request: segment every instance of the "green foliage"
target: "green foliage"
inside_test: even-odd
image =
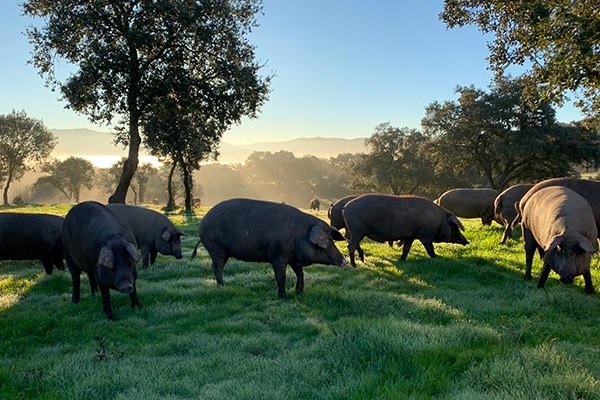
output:
[[[31,163],[41,161],[48,157],[56,144],[56,139],[52,133],[45,127],[42,121],[30,117],[23,111],[18,112],[13,110],[10,114],[0,115],[0,182],[4,189],[3,194],[4,205],[8,205],[8,191],[11,183],[21,178],[25,170],[29,168]]]
[[[471,87],[459,87],[455,90],[459,95],[458,101],[434,102],[428,106],[422,124],[425,132],[433,141],[433,156],[444,171],[452,170],[456,174],[464,176],[479,176],[486,186],[501,190],[515,183],[544,180],[551,177],[575,174],[574,167],[587,163],[594,166],[598,161],[598,136],[579,125],[563,125],[556,122],[554,109],[546,102],[540,102],[532,109],[523,99],[523,82],[519,79],[503,79],[487,92]]]
[[[539,92],[543,98],[564,101],[566,91],[575,91],[579,93],[579,105],[592,116],[596,116],[600,110],[600,80],[598,42],[600,31],[600,7],[596,1],[582,1],[558,0],[550,2],[541,0],[446,0],[444,10],[439,17],[450,27],[459,27],[471,24],[477,25],[482,32],[491,35],[489,63],[497,78],[502,77],[508,68],[514,65],[527,67],[528,96],[535,102]]]
[[[32,63],[51,86],[58,88],[71,108],[88,116],[92,121],[111,124],[115,114],[122,118],[115,126],[118,141],[129,146],[129,153],[116,189],[110,201],[123,203],[138,163],[138,152],[141,144],[140,127],[144,128],[149,147],[161,155],[173,156],[174,146],[192,169],[197,161],[196,143],[190,145],[189,139],[210,139],[211,146],[231,124],[239,122],[242,116],[253,117],[266,99],[270,79],[258,76],[262,66],[256,62],[254,49],[247,38],[256,24],[255,15],[261,11],[261,0],[242,0],[231,2],[212,0],[197,2],[164,0],[144,1],[98,2],[94,0],[79,1],[75,8],[70,0],[27,0],[23,5],[24,15],[43,19],[43,25],[30,27],[27,32],[34,49]],[[76,70],[65,79],[57,75],[55,64],[61,60],[76,66]],[[183,141],[174,142],[173,130],[183,128],[179,133]]]
[[[552,274],[544,289],[537,289],[534,282],[523,281],[524,254],[521,242],[514,240],[499,246],[502,230],[499,226],[485,227],[475,220],[463,220],[470,245],[436,244],[437,259],[428,258],[422,246],[415,244],[406,262],[399,263],[400,249],[365,241],[366,262],[354,269],[315,265],[305,269],[306,286],[305,295],[292,295],[293,273],[288,269],[288,301],[278,301],[272,268],[266,264],[229,261],[224,270],[225,287],[216,287],[206,252],[201,246],[197,260],[187,258],[197,241],[197,219],[183,215],[169,215],[188,236],[183,236],[184,260],[159,255],[155,266],[139,271],[138,290],[143,309],[130,309],[128,296],[112,291],[116,322],[107,321],[102,313],[99,296],[91,296],[84,278],[81,303],[75,305],[70,302],[71,291],[69,274],[61,271],[47,277],[38,262],[0,262],[0,392],[5,399],[106,399],[202,398],[211,399],[397,399],[401,398],[472,399],[596,399],[600,398],[600,359],[598,355],[599,295],[585,295],[581,278],[568,287]],[[64,215],[69,207],[35,209]],[[592,272],[595,287],[600,287],[597,267]],[[542,262],[535,260],[534,275],[539,274]],[[208,210],[201,206],[199,218]]]
[[[388,123],[384,123],[375,127],[375,132],[366,140],[366,144],[370,147],[370,151],[355,161],[352,168],[354,179],[352,184],[353,188],[366,192],[375,192],[397,194],[413,193],[429,186],[433,181],[433,166],[426,156],[426,149],[429,144],[429,139],[416,130],[407,128],[398,129]]]

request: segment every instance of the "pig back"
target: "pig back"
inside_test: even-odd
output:
[[[496,189],[482,188],[456,188],[448,191],[442,194],[435,202],[437,204],[449,210],[457,216],[465,218],[479,218],[483,216],[493,217],[494,213],[494,202],[499,193]]]
[[[318,218],[302,212],[294,207],[284,204],[266,201],[247,199],[230,199],[213,206],[202,219],[199,225],[199,233],[200,239],[205,248],[223,250],[229,255],[237,259],[245,261],[267,261],[278,254],[292,254],[300,244],[299,242],[305,239],[314,225],[319,224],[326,228],[330,229],[326,223]]]
[[[346,227],[343,215],[343,210],[347,203],[352,200],[359,196],[355,195],[349,195],[338,200],[329,208],[328,213],[328,218],[329,216],[331,226],[337,229],[341,229]]]
[[[118,204],[108,204],[106,207],[117,216],[120,220],[129,226],[135,236],[139,246],[150,245],[154,243],[156,237],[161,235],[167,228],[171,228],[175,231],[174,226],[166,216],[156,211],[150,209],[124,204]]]
[[[64,218],[55,215],[34,213],[0,213],[0,259],[11,259],[15,260],[24,259],[32,259],[47,256],[55,253],[59,255],[62,251],[62,240],[61,240]]]
[[[382,241],[399,238],[418,237],[424,234],[428,235],[440,229],[440,226],[444,223],[447,211],[425,198],[409,195],[402,195],[398,196],[381,194],[367,194],[358,197],[348,203],[344,209],[344,217],[350,230],[360,230],[360,233],[375,239],[380,236]]]
[[[494,213],[500,216],[510,222],[516,217],[515,203],[521,200],[526,193],[535,185],[531,184],[516,184],[506,189],[499,194],[494,201]]]
[[[101,248],[113,239],[119,238],[136,245],[136,240],[130,227],[120,221],[115,214],[105,206],[95,201],[86,201],[76,205],[67,213],[63,227],[63,238],[64,246],[71,258],[80,269],[87,271],[92,270],[96,265]]]
[[[563,234],[573,237],[581,235],[588,239],[597,250],[597,229],[592,209],[589,203],[583,196],[568,188],[560,186],[550,186],[542,188],[531,195],[522,209],[522,222],[525,228],[531,231],[536,240],[543,248],[547,248],[556,235]]]
[[[544,188],[552,186],[559,186],[566,187],[584,197],[588,202],[592,209],[597,230],[600,231],[600,182],[586,179],[564,177],[562,178],[554,178],[542,181],[534,185],[522,198],[519,203],[519,209],[523,210],[531,197],[538,191]]]

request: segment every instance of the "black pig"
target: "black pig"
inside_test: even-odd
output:
[[[129,293],[132,307],[141,307],[136,290],[136,280],[137,276],[136,263],[139,259],[134,235],[130,228],[119,221],[115,215],[105,206],[95,201],[86,201],[75,206],[66,214],[63,230],[63,242],[67,264],[71,273],[73,289],[72,299],[73,303],[78,303],[80,299],[80,272],[87,272],[93,294],[98,287],[102,298],[103,309],[108,319],[114,319],[111,304],[109,288],[124,293]]]
[[[0,213],[0,260],[41,260],[44,269],[48,275],[53,274],[53,267],[64,271],[62,242],[61,237],[64,218],[55,215],[28,213]]]
[[[347,228],[350,232],[349,251],[352,265],[355,265],[354,253],[357,249],[360,242],[365,236],[378,242],[403,240],[403,249],[401,260],[405,260],[414,240],[418,239],[422,243],[430,257],[435,257],[433,243],[438,242],[458,243],[464,245],[469,243],[460,231],[465,229],[454,214],[425,198],[414,196],[397,196],[378,194],[367,194],[356,198],[346,204],[343,213]]]
[[[143,268],[147,268],[149,262],[154,264],[158,252],[164,255],[171,255],[178,259],[182,259],[181,236],[183,235],[164,214],[150,209],[123,204],[115,204],[106,205],[121,221],[126,223],[131,228],[133,232],[142,255],[142,264]]]
[[[296,289],[297,293],[302,293],[304,288],[303,267],[315,263],[344,266],[347,262],[335,245],[333,240],[344,240],[342,235],[319,218],[305,213],[289,205],[265,201],[246,199],[230,199],[215,205],[202,219],[199,226],[200,241],[194,250],[192,257],[196,254],[197,246],[201,242],[208,252],[212,260],[212,267],[217,283],[223,285],[223,267],[230,257],[243,261],[272,263],[275,274],[279,298],[286,298],[285,286],[286,266],[290,265],[297,276]]]

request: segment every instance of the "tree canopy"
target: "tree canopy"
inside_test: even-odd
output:
[[[428,106],[422,122],[424,133],[432,139],[432,150],[438,163],[466,176],[471,175],[483,177],[487,186],[501,190],[514,183],[541,180],[549,177],[574,174],[574,167],[586,163],[597,163],[598,135],[578,125],[566,125],[557,123],[554,110],[549,102],[537,101],[535,107],[523,100],[524,87],[520,79],[505,79],[491,87],[489,93],[472,87],[459,87],[455,90],[459,95],[458,101],[434,102]]]
[[[69,157],[63,161],[57,160],[53,161],[44,165],[41,170],[48,174],[41,177],[36,181],[35,185],[43,185],[47,184],[53,187],[62,193],[69,200],[73,199],[77,204],[80,200],[81,188],[91,189],[93,187],[95,171],[93,164],[89,161],[79,157]]]
[[[416,129],[402,128],[397,128],[388,123],[382,123],[375,127],[375,131],[365,142],[371,150],[356,160],[353,167],[354,177],[353,188],[364,191],[373,191],[396,194],[409,193],[423,193],[433,180],[433,166],[427,158],[424,147],[429,139]]]
[[[187,88],[179,105],[185,108],[201,107],[205,115],[208,108],[219,110],[228,124],[238,122],[242,116],[253,117],[267,97],[270,78],[258,75],[262,66],[255,61],[254,47],[249,43],[247,36],[256,25],[255,16],[262,8],[261,0],[238,0],[234,1],[214,0],[192,1],[176,0],[80,0],[75,7],[71,0],[26,0],[23,5],[25,15],[43,19],[44,25],[40,27],[33,26],[28,29],[29,38],[34,47],[33,63],[49,85],[59,90],[71,109],[87,115],[91,121],[112,124],[114,117],[119,118],[115,125],[118,141],[129,146],[128,154],[117,186],[109,202],[124,202],[130,184],[138,164],[138,154],[141,143],[140,122],[153,113],[165,100],[167,95],[180,96],[176,89]],[[56,65],[59,60],[76,66],[76,70],[65,79],[58,75]]]
[[[8,196],[9,188],[12,182],[21,178],[25,170],[31,167],[30,163],[39,162],[48,157],[56,144],[56,139],[52,133],[46,128],[42,121],[28,116],[23,110],[18,112],[13,110],[10,114],[0,115],[0,180],[4,188],[3,193],[3,199],[4,205],[9,205]]]
[[[546,0],[445,0],[445,5],[440,17],[449,27],[459,27],[471,24],[477,25],[482,32],[494,34],[489,46],[490,50],[489,63],[497,78],[502,77],[511,65],[519,65],[528,68],[527,93],[531,98],[535,98],[539,92],[543,99],[556,100],[559,104],[564,100],[566,91],[573,91],[580,94],[578,104],[588,115],[597,116],[600,110],[600,3],[596,1]]]

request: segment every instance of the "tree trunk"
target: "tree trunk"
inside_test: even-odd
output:
[[[4,206],[8,206],[9,205],[8,198],[8,191],[9,187],[8,182],[7,184],[4,188],[3,193],[3,202]]]
[[[137,199],[139,202],[139,204],[144,204],[145,198],[144,200],[145,194],[145,188],[143,184],[139,182],[138,187]]]
[[[169,172],[167,185],[168,199],[167,204],[165,208],[166,211],[171,211],[175,209],[175,202],[173,194],[173,188],[172,181],[175,169],[177,165],[177,161],[173,161],[173,163]]]
[[[140,137],[137,123],[133,124],[130,124],[130,139],[128,156],[123,165],[123,170],[116,189],[113,195],[109,196],[108,203],[126,203],[126,196],[139,162],[138,154],[141,142],[141,137]]]
[[[185,193],[185,214],[192,214],[192,200],[193,178],[190,172],[189,167],[185,162],[181,162],[181,167],[183,175],[183,181]]]
[[[130,187],[134,195],[134,199],[133,203],[134,205],[138,205],[138,193],[135,187],[136,186],[132,184]]]
[[[130,79],[127,96],[128,109],[129,113],[129,145],[128,156],[123,165],[123,170],[114,194],[109,197],[108,203],[125,203],[128,190],[139,163],[139,150],[141,143],[141,138],[139,132],[140,111],[138,106],[140,77],[139,62],[137,55],[137,49],[130,47],[129,50],[130,61],[129,65]]]
[[[9,168],[8,174],[5,186],[4,185],[3,196],[3,202],[4,206],[8,206],[9,204],[8,197],[8,193],[9,189],[12,179],[13,173],[13,169]]]

